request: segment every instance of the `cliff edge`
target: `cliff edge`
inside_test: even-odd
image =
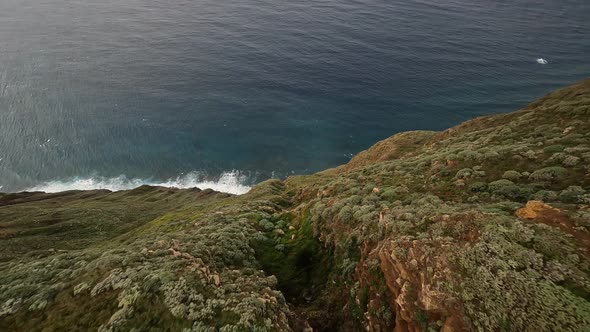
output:
[[[316,174],[263,182],[244,195],[236,196],[200,189],[183,190],[145,186],[129,191],[74,191],[55,194],[35,193],[0,194],[0,331],[13,331],[401,331],[585,331],[590,325],[590,88],[590,79],[552,93],[516,112],[477,118],[442,132],[417,131],[397,134],[356,155],[348,164]]]

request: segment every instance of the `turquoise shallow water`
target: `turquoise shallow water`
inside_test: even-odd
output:
[[[479,115],[512,111],[551,90],[580,80],[590,74],[590,1],[498,1],[284,0],[182,1],[0,0],[0,192],[30,189],[54,190],[103,187],[113,189],[128,188],[144,183],[184,186],[208,186],[231,192],[244,192],[250,184],[274,176],[309,173],[346,162],[351,155],[396,132],[418,129],[440,130]]]

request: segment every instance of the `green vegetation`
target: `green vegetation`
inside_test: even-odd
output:
[[[319,331],[463,330],[474,331],[587,331],[590,322],[590,80],[550,94],[517,112],[478,118],[442,132],[419,131],[398,134],[355,156],[348,164],[316,174],[262,182],[245,195],[235,196],[207,190],[181,190],[146,186],[123,192],[93,191],[52,194],[36,193],[0,194],[0,331],[304,331],[310,326]]]

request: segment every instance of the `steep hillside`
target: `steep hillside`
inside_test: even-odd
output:
[[[112,193],[108,191],[0,194],[0,331],[307,331],[472,331],[589,331],[590,319],[590,79],[552,93],[520,111],[475,119],[443,132],[411,132],[398,134],[357,155],[346,165],[312,175],[263,182],[244,195],[234,196],[206,190],[181,190],[151,187]]]

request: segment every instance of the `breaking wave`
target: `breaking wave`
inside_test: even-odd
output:
[[[546,59],[542,58],[538,58],[537,60],[536,58],[536,62],[539,64],[543,64],[542,65],[548,64],[548,61]]]
[[[76,178],[65,180],[61,180],[51,181],[26,189],[26,191],[40,191],[51,193],[72,190],[81,190],[104,189],[115,191],[133,189],[143,185],[183,188],[192,188],[197,187],[201,189],[205,189],[209,188],[217,191],[234,194],[243,194],[249,191],[251,187],[248,184],[248,176],[241,174],[239,171],[223,172],[220,176],[214,177],[209,177],[199,172],[192,172],[173,178],[163,181],[148,179],[127,178],[125,175],[110,178],[102,177]]]

